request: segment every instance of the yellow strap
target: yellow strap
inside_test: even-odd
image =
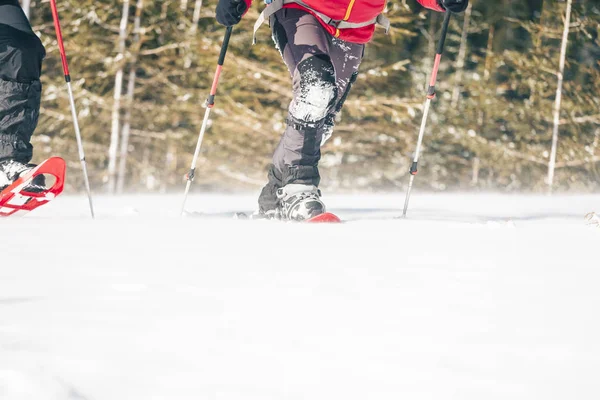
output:
[[[353,6],[355,2],[355,0],[351,0],[351,1],[348,7],[344,18],[342,19],[345,20],[345,21],[349,19]]]

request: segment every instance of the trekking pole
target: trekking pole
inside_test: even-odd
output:
[[[451,11],[446,11],[442,29],[441,36],[438,43],[434,65],[429,86],[427,92],[427,98],[424,105],[424,111],[416,148],[413,161],[409,171],[410,173],[410,179],[404,206],[403,214],[403,218],[406,218],[410,195],[414,179],[417,173],[418,167],[418,162],[423,138],[425,130],[431,102],[434,97],[435,99],[436,91],[435,87],[442,54],[450,20],[451,15]]]
[[[51,7],[54,24],[57,37],[58,45],[61,57],[65,79],[67,85],[74,126],[80,159],[82,167],[84,178],[92,219],[94,219],[94,212],[91,192],[85,157],[77,115],[71,83],[71,79],[65,50],[56,3],[56,0],[50,0]]]
[[[195,170],[203,138],[206,128],[211,109],[214,105],[216,93],[228,46],[233,27],[228,26],[223,41],[219,58],[210,93],[206,101],[206,109],[194,155],[190,169],[186,177],[187,181],[180,216],[183,216],[188,195],[192,182],[195,176]]]

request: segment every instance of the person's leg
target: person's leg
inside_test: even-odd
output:
[[[41,85],[40,81],[42,61],[45,56],[45,50],[40,40],[33,32],[26,17],[18,4],[0,0],[0,161],[13,160],[23,163],[28,163],[32,157],[31,137],[37,125],[39,114],[41,95]]]
[[[330,40],[329,35],[312,15],[304,11],[295,9],[284,9],[277,12],[273,20],[273,38],[282,55],[292,78],[293,98],[288,109],[287,126],[275,151],[269,173],[269,183],[264,187],[259,199],[260,211],[265,212],[275,209],[278,204],[276,190],[289,184],[309,185],[318,186],[320,179],[317,166],[320,156],[321,130],[325,119],[335,106],[338,95],[334,68],[329,53]]]
[[[364,44],[349,43],[333,37],[330,40],[329,52],[335,72],[337,89],[338,95],[335,106],[328,115],[321,130],[322,144],[332,135],[335,122],[336,115],[340,112],[353,84],[356,80],[358,76],[358,71],[364,52]]]

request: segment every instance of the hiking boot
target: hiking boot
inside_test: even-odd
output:
[[[279,199],[279,207],[282,219],[300,221],[309,219],[320,214],[324,213],[326,209],[324,203],[320,200],[321,194],[320,190],[315,185],[293,184],[289,184],[277,190],[277,195]]]
[[[30,164],[25,164],[15,160],[7,160],[0,162],[0,191],[11,185],[14,182],[20,177],[26,174],[36,167],[38,165]],[[24,192],[38,193],[47,190],[44,174],[35,177],[23,190]]]

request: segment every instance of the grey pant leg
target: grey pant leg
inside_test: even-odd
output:
[[[278,188],[290,183],[310,184],[318,186],[320,182],[318,164],[321,155],[320,147],[327,120],[332,118],[340,109],[351,82],[354,78],[363,55],[364,45],[349,43],[336,39],[324,30],[316,18],[305,11],[294,9],[284,9],[277,12],[272,21],[274,40],[283,57],[292,78],[293,98],[290,104],[286,128],[273,156],[273,162],[270,166],[269,179],[259,198],[259,206],[264,211],[276,207],[277,199],[274,194]]]
[[[287,66],[292,80],[292,89],[293,97],[288,109],[287,125],[280,142],[274,153],[273,164],[282,177],[282,186],[293,182],[319,185],[319,179],[317,165],[320,158],[320,129],[326,116],[334,106],[337,93],[335,82],[335,71],[329,53],[329,35],[321,26],[315,17],[305,11],[294,9],[283,9],[276,14],[273,23],[273,38],[278,47]]]
[[[37,126],[41,97],[41,85],[40,81],[42,61],[45,56],[45,50],[40,40],[32,31],[28,21],[19,5],[8,4],[0,1],[0,161],[7,159],[15,159],[25,163],[31,161],[33,148],[30,142],[31,136]]]
[[[338,90],[338,95],[335,106],[328,115],[323,126],[321,136],[325,136],[326,140],[333,132],[336,115],[340,112],[353,84],[356,80],[358,76],[358,70],[364,54],[364,44],[349,43],[333,37],[331,37],[330,56],[332,60],[336,76],[336,83]]]

